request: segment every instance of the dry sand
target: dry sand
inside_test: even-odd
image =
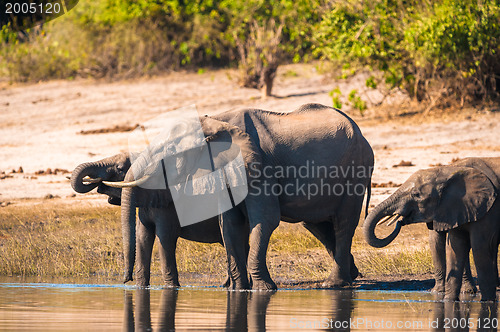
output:
[[[346,95],[353,87],[363,91],[363,79],[359,77],[346,82],[336,82],[318,73],[312,65],[282,66],[273,93],[277,96],[262,100],[259,91],[239,87],[235,82],[236,72],[229,70],[202,73],[176,73],[160,77],[116,82],[84,80],[70,81],[53,81],[36,84],[0,85],[0,204],[35,204],[45,197],[60,196],[62,202],[86,201],[90,204],[106,204],[106,198],[98,194],[75,195],[66,177],[68,173],[59,172],[55,175],[37,174],[40,170],[59,169],[70,171],[80,163],[99,159],[127,150],[127,132],[119,131],[120,127],[134,126],[164,112],[195,103],[200,114],[212,114],[238,108],[260,108],[275,111],[291,111],[306,103],[320,103],[331,106],[331,98],[327,93],[339,85]],[[448,164],[455,158],[474,156],[500,156],[500,143],[498,139],[500,112],[472,112],[470,116],[448,116],[438,121],[429,121],[422,117],[396,117],[390,120],[369,110],[363,118],[355,109],[346,112],[356,120],[375,151],[376,164],[373,180],[375,184],[401,183],[416,170],[438,164]],[[372,205],[378,203],[396,188],[392,186],[374,189]],[[364,96],[376,101],[381,97],[378,91],[368,91]],[[392,167],[402,161],[410,162],[414,166]],[[93,130],[106,132],[83,135],[81,131]],[[11,173],[22,167],[23,173]]]

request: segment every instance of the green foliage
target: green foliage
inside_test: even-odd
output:
[[[361,115],[363,115],[367,107],[366,106],[366,102],[361,99],[357,94],[357,90],[356,89],[352,89],[348,96],[349,103],[350,102],[353,106],[354,108],[360,111]]]
[[[339,88],[338,87],[333,90],[329,92],[329,94],[332,98],[333,107],[334,107],[340,110],[342,107],[342,103],[340,99],[341,96],[341,92]]]
[[[362,116],[367,107],[365,101],[360,98],[357,93],[358,93],[356,89],[352,89],[348,95],[347,100],[348,100],[347,104],[352,106],[355,109],[359,110]],[[338,87],[329,92],[329,96],[332,97],[333,108],[341,109],[343,105],[341,100],[342,96],[341,90]]]
[[[284,1],[243,0],[229,1],[197,0],[193,1],[169,0],[102,0],[96,1],[82,0],[72,11],[58,19],[44,25],[42,30],[32,31],[21,42],[17,42],[17,35],[4,26],[0,32],[0,57],[6,65],[0,65],[0,75],[10,76],[11,80],[21,81],[80,76],[106,77],[125,77],[186,68],[227,66],[244,60],[250,69],[284,61],[298,61],[307,54],[310,47],[313,27],[320,19],[320,2],[316,0]]]
[[[371,66],[384,72],[386,83],[391,87],[402,87],[418,100],[430,101],[445,97],[461,100],[462,105],[466,99],[498,97],[498,93],[496,81],[500,75],[500,28],[500,6],[497,1],[444,0],[431,3],[427,2],[394,0],[379,0],[368,1],[337,1],[330,12],[326,14],[318,29],[315,52],[327,59],[340,64],[351,63],[354,67]]]
[[[217,11],[213,1],[200,0],[186,4],[182,1],[172,0],[155,1],[107,0],[94,1],[82,0],[72,11],[56,20],[44,25],[42,30],[32,31],[20,42],[12,38],[16,35],[5,26],[0,34],[0,55],[1,63],[8,63],[3,68],[0,64],[0,75],[7,75],[13,80],[22,81],[69,77],[77,75],[99,77],[124,77],[156,73],[184,67],[188,68],[207,65],[216,66],[230,61],[232,51],[222,32],[227,25]]]
[[[366,81],[365,83],[367,87],[374,89],[378,88],[377,87],[377,82],[376,82],[374,77],[372,76],[370,76]]]
[[[321,11],[320,1],[316,0],[275,0],[271,1],[257,0],[239,1],[227,0],[222,1],[219,8],[228,18],[228,27],[225,34],[228,39],[237,50],[239,65],[241,72],[241,82],[243,86],[256,88],[271,85],[276,73],[277,67],[284,62],[297,62],[305,56],[312,46],[311,41],[315,25],[319,22]]]
[[[500,6],[498,1],[446,0],[427,2],[412,0],[337,1],[313,0],[224,0],[220,1],[206,0],[183,1],[179,0],[81,0],[77,6],[67,14],[38,28],[33,28],[24,35],[13,32],[6,25],[0,29],[0,76],[7,76],[14,81],[35,81],[55,78],[82,77],[127,77],[141,75],[152,75],[171,70],[237,66],[241,69],[243,85],[260,87],[272,81],[279,65],[285,62],[307,61],[315,57],[320,57],[340,66],[339,77],[347,78],[361,68],[383,72],[384,79],[367,78],[366,87],[377,88],[382,81],[390,88],[397,87],[405,89],[414,99],[434,105],[441,101],[458,100],[461,104],[498,97],[500,74]],[[353,96],[352,106],[361,110],[367,106]],[[333,94],[331,99],[335,105],[341,106],[340,95]]]

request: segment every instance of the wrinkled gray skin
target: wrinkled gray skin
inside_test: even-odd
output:
[[[179,285],[175,254],[177,239],[181,237],[188,240],[206,243],[223,243],[217,216],[196,224],[181,227],[173,204],[168,204],[171,200],[166,190],[148,190],[140,188],[135,188],[136,194],[135,206],[139,208],[139,221],[136,226],[136,238],[131,244],[130,237],[134,232],[130,230],[130,223],[127,219],[122,227],[124,234],[124,244],[127,255],[136,242],[138,266],[136,273],[137,285],[142,286],[148,286],[150,279],[150,269],[152,250],[156,234],[159,240],[159,251],[164,285],[168,287],[178,287]],[[71,183],[74,190],[80,193],[86,193],[97,187],[99,193],[108,195],[108,202],[115,205],[121,205],[121,189],[109,187],[101,183],[85,185],[82,181],[83,177],[99,178],[103,180],[116,182],[123,181],[131,165],[128,153],[123,153],[95,162],[84,163],[75,168],[72,174]],[[135,257],[129,258],[132,262],[132,270]],[[227,279],[225,285],[230,285]]]
[[[219,219],[228,260],[232,289],[248,289],[250,285],[248,273],[250,273],[253,289],[276,289],[276,285],[270,277],[266,262],[266,254],[270,236],[281,220],[289,222],[300,222],[324,244],[333,261],[333,271],[324,283],[325,287],[349,285],[359,274],[350,251],[352,240],[362,208],[365,190],[368,189],[367,206],[370,198],[370,184],[373,165],[373,151],[355,123],[343,113],[332,108],[316,104],[307,104],[290,113],[277,113],[259,110],[230,111],[216,116],[200,118],[205,136],[212,142],[230,142],[239,145],[244,159],[249,183],[249,193],[244,203],[222,214]],[[125,280],[131,280],[135,253],[135,208],[142,204],[171,205],[171,197],[167,189],[146,195],[141,188],[123,188],[122,193],[122,220],[126,269]],[[264,170],[278,166],[299,168],[308,162],[316,166],[337,167],[348,173],[322,179],[317,176],[297,177],[290,175],[264,177]],[[337,194],[309,195],[299,188],[313,183],[321,188],[324,183],[345,190]],[[288,189],[288,194],[273,194],[264,188],[275,185]],[[132,181],[141,178],[130,171],[125,175],[125,181]],[[245,246],[250,231],[250,248],[248,255]],[[353,170],[364,169],[362,174],[350,172],[348,166]],[[346,189],[358,185],[356,193]],[[138,256],[142,254],[139,248]]]
[[[500,229],[500,201],[497,197],[500,187],[500,158],[468,158],[447,166],[437,167],[416,172],[392,195],[369,213],[364,226],[365,237],[368,243],[375,247],[385,247],[397,236],[402,225],[425,222],[436,232],[448,232],[446,243],[446,270],[441,266],[438,259],[438,268],[446,271],[445,290],[445,300],[458,300],[461,287],[464,268],[471,247],[478,275],[478,281],[483,301],[495,300],[498,276],[497,257]],[[385,216],[388,216],[398,214],[404,218],[398,223],[394,232],[385,239],[378,239],[374,233],[377,223]],[[444,241],[441,234],[441,239],[435,242]]]

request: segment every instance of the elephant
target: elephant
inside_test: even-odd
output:
[[[157,235],[160,243],[160,255],[163,281],[165,287],[180,287],[175,254],[177,239],[180,237],[188,240],[205,243],[218,243],[223,244],[218,218],[210,218],[199,223],[183,227],[180,225],[173,205],[162,199],[163,192],[140,188],[136,188],[136,205],[139,209],[139,220],[137,224],[136,237],[137,248],[138,270],[136,274],[138,286],[145,287],[149,285],[150,279],[150,267],[153,244]],[[105,185],[106,181],[123,181],[131,165],[131,159],[129,153],[122,153],[94,162],[83,163],[75,168],[71,177],[71,184],[74,190],[79,193],[87,193],[97,187],[98,193],[107,195],[109,204],[121,205],[121,189]],[[230,281],[228,277],[223,286],[229,286]],[[129,230],[128,222],[122,229]],[[129,237],[125,237],[125,241],[129,241]]]
[[[441,166],[417,171],[388,198],[372,210],[364,222],[364,237],[370,245],[378,248],[386,246],[394,240],[403,225],[426,222],[428,227],[438,232],[447,231],[446,248],[446,270],[445,299],[451,301],[458,300],[462,282],[463,271],[471,248],[478,276],[478,282],[482,301],[495,300],[498,277],[497,257],[500,229],[500,201],[497,197],[500,187],[500,158],[466,158],[446,166]],[[375,235],[376,226],[389,220],[397,222],[394,231],[382,240]]]
[[[289,113],[279,113],[256,109],[237,110],[199,118],[206,142],[238,145],[244,160],[243,171],[248,181],[248,191],[241,204],[222,212],[218,216],[228,261],[232,287],[236,289],[249,289],[251,280],[253,289],[272,290],[277,288],[268,271],[266,257],[270,237],[281,221],[296,223],[302,222],[305,227],[322,242],[334,262],[332,272],[323,284],[324,288],[350,285],[358,273],[351,252],[352,237],[357,226],[366,194],[366,207],[369,202],[374,158],[372,149],[353,120],[339,110],[319,104],[306,104]],[[125,180],[114,184],[107,181],[104,185],[122,188],[121,202],[126,270],[126,280],[132,279],[134,252],[136,207],[141,203],[141,186],[148,186],[153,174],[165,174],[165,162],[151,163],[147,160],[163,160],[165,151],[175,150],[175,146],[158,147],[149,157],[137,158],[125,176]],[[153,201],[166,203],[173,201],[173,194],[168,190],[161,190]],[[187,167],[191,164],[180,157],[173,164]],[[191,193],[207,188],[183,188]],[[185,174],[189,180],[189,171],[180,170],[178,174]],[[249,236],[249,254],[244,248]]]

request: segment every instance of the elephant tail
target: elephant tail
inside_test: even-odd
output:
[[[366,196],[365,211],[365,220],[368,215],[368,213],[369,205],[371,197],[371,177],[368,181],[366,192]]]

